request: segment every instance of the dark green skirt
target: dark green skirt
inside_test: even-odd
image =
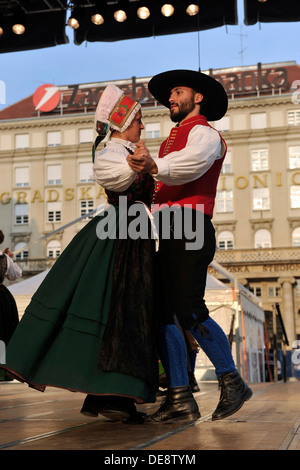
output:
[[[5,369],[19,380],[27,382],[31,386],[43,391],[46,386],[59,387],[88,394],[115,394],[139,398],[148,402],[155,401],[157,362],[155,343],[155,323],[153,315],[151,272],[152,246],[150,240],[123,240],[120,245],[119,240],[110,238],[99,239],[96,233],[97,225],[105,215],[101,215],[93,218],[74,238],[58,259],[32,298],[7,348]],[[147,260],[150,271],[144,268],[143,257]],[[132,294],[133,288],[140,290],[136,298]],[[140,285],[132,286],[132,282],[139,278]],[[111,354],[106,363],[105,350]],[[140,307],[148,318],[141,317]],[[142,285],[146,291],[139,297]],[[136,272],[132,278],[133,265]],[[120,366],[119,355],[123,355]],[[123,351],[127,351],[126,359]]]

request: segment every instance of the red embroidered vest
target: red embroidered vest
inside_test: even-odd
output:
[[[215,161],[208,171],[197,179],[191,182],[180,185],[173,186],[169,186],[159,182],[156,183],[153,197],[154,211],[157,205],[166,204],[170,206],[175,203],[182,205],[187,204],[196,209],[196,204],[204,204],[204,213],[212,219],[218,180],[222,165],[225,157],[226,151],[223,157]],[[204,116],[200,115],[189,118],[178,127],[172,128],[169,137],[161,145],[158,158],[162,158],[171,152],[182,150],[186,145],[189,133],[195,125],[202,125],[211,127]],[[220,136],[224,144],[226,149],[226,144],[222,137]]]

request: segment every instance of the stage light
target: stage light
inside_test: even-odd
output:
[[[14,12],[13,16],[12,25],[12,29],[15,34],[20,35],[24,34],[26,28],[25,25],[26,24],[25,19],[25,15],[23,11],[19,8]]]
[[[83,8],[81,7],[75,7],[71,13],[71,15],[68,20],[68,25],[73,29],[78,29],[80,25],[80,21],[83,15]]]
[[[192,3],[188,5],[186,9],[186,13],[190,16],[194,16],[194,15],[198,14],[199,10],[199,6],[196,4]]]
[[[143,20],[149,18],[150,14],[150,12],[149,8],[145,5],[144,5],[140,7],[139,7],[137,11],[137,16],[141,19]]]
[[[169,17],[173,15],[174,11],[175,10],[173,5],[171,4],[165,3],[161,8],[161,12],[165,17]]]
[[[96,13],[91,16],[91,18],[92,22],[96,25],[100,25],[104,23],[104,18],[100,13]]]
[[[114,13],[114,17],[117,22],[124,22],[127,18],[126,7],[128,7],[128,2],[127,2],[124,0],[120,0],[117,5],[117,8]]]
[[[0,35],[1,37],[4,33],[4,19],[2,15],[0,15]]]
[[[116,10],[114,13],[114,17],[117,22],[124,22],[127,18],[126,12],[124,10],[120,9],[121,10]]]
[[[95,6],[93,12],[91,16],[91,21],[96,25],[100,25],[104,23],[104,16],[105,10],[103,5],[103,1],[98,1]]]

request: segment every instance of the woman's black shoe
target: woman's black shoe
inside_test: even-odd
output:
[[[134,402],[134,400],[128,397],[114,396],[107,396],[87,395],[81,410],[81,413],[90,417],[98,417],[98,413],[108,418],[113,421],[121,421],[125,420],[126,423],[131,423],[142,424],[147,415],[137,411]]]

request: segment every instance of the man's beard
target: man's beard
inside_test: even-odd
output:
[[[170,110],[170,117],[173,122],[181,122],[188,114],[194,110],[195,106],[195,104],[192,99],[190,99],[182,102],[178,105],[172,110]]]

